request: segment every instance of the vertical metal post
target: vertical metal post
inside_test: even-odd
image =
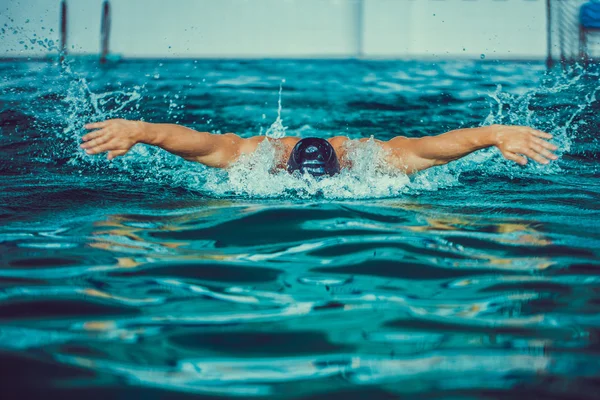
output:
[[[548,69],[552,68],[553,64],[552,51],[552,16],[551,11],[552,13],[551,6],[552,0],[546,0],[547,5],[546,9],[547,17],[547,54],[546,65]]]
[[[578,45],[579,59],[586,67],[588,63],[587,50],[587,33],[585,27],[579,21],[579,40]]]
[[[364,0],[355,0],[356,2],[356,54],[358,58],[362,58],[364,55]]]
[[[62,0],[60,8],[60,58],[61,62],[63,61],[65,56],[67,52],[67,5],[66,0]]]
[[[109,51],[110,27],[111,20],[110,19],[110,5],[108,0],[104,0],[102,7],[101,32],[101,55],[100,62],[105,64]]]

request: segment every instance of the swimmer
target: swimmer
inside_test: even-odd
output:
[[[262,141],[268,140],[280,149],[276,167],[292,172],[297,171],[317,177],[336,175],[342,168],[349,168],[351,164],[347,157],[347,143],[353,139],[343,136],[336,136],[328,139],[288,137],[274,139],[263,136],[243,138],[232,133],[218,134],[197,131],[178,125],[152,123],[116,119],[84,125],[87,130],[95,130],[83,136],[81,147],[90,155],[106,152],[109,160],[125,155],[135,144],[140,143],[156,146],[187,160],[201,163],[210,167],[227,168],[242,155],[254,152]],[[531,159],[541,164],[548,164],[550,160],[556,160],[557,156],[552,153],[558,147],[548,142],[552,135],[532,128],[521,126],[492,125],[483,127],[460,129],[438,135],[418,138],[395,137],[387,141],[374,140],[385,152],[387,162],[405,173],[410,174],[459,159],[477,150],[496,146],[505,158],[524,166]],[[359,143],[370,139],[362,138]]]

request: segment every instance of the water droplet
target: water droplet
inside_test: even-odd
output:
[[[485,54],[481,54],[480,57],[482,60],[485,59]]]
[[[463,48],[463,51],[466,51],[466,48]]]

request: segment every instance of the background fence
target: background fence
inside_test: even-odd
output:
[[[548,0],[548,63],[551,65],[557,62],[565,63],[580,62],[584,63],[596,58],[600,55],[600,29],[586,29],[580,22],[580,13],[582,5],[592,3],[588,0]],[[600,11],[600,4],[598,4],[598,10]],[[598,15],[600,19],[600,12]]]

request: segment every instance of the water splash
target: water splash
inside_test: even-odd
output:
[[[554,135],[553,143],[559,146],[558,154],[563,154],[569,152],[579,126],[572,124],[574,120],[596,100],[596,94],[600,88],[599,84],[590,91],[585,85],[585,80],[593,76],[597,78],[598,74],[581,69],[581,67],[576,66],[567,73],[556,75],[549,75],[540,87],[518,95],[511,94],[503,91],[502,85],[498,85],[495,92],[489,94],[489,98],[493,100],[489,114],[482,125],[503,124],[528,126],[548,132]],[[552,104],[538,104],[549,98],[553,100],[562,95],[571,95],[575,98],[568,103],[578,105],[574,108],[558,109]]]
[[[62,76],[67,80],[68,84],[63,102],[67,107],[62,121],[63,129],[59,134],[60,142],[60,149],[68,159],[67,164],[77,169],[79,174],[92,170],[96,173],[102,173],[122,178],[152,182],[178,182],[172,175],[179,175],[173,171],[174,167],[183,169],[186,162],[182,159],[155,147],[139,144],[133,147],[126,157],[122,157],[114,161],[108,161],[104,154],[91,156],[79,147],[83,135],[87,133],[83,126],[88,123],[118,118],[135,119],[146,91],[146,85],[136,85],[128,88],[99,92],[95,92],[90,85],[90,81],[73,69],[68,59],[61,62]],[[188,167],[187,178],[190,182],[187,186],[198,183],[192,168]],[[174,110],[170,107],[168,112],[169,116]]]
[[[267,130],[265,133],[265,136],[275,139],[280,139],[285,137],[287,128],[286,126],[283,126],[283,120],[281,119],[282,103],[282,87],[286,80],[282,80],[280,84],[278,103],[278,114],[276,119],[273,123]]]

